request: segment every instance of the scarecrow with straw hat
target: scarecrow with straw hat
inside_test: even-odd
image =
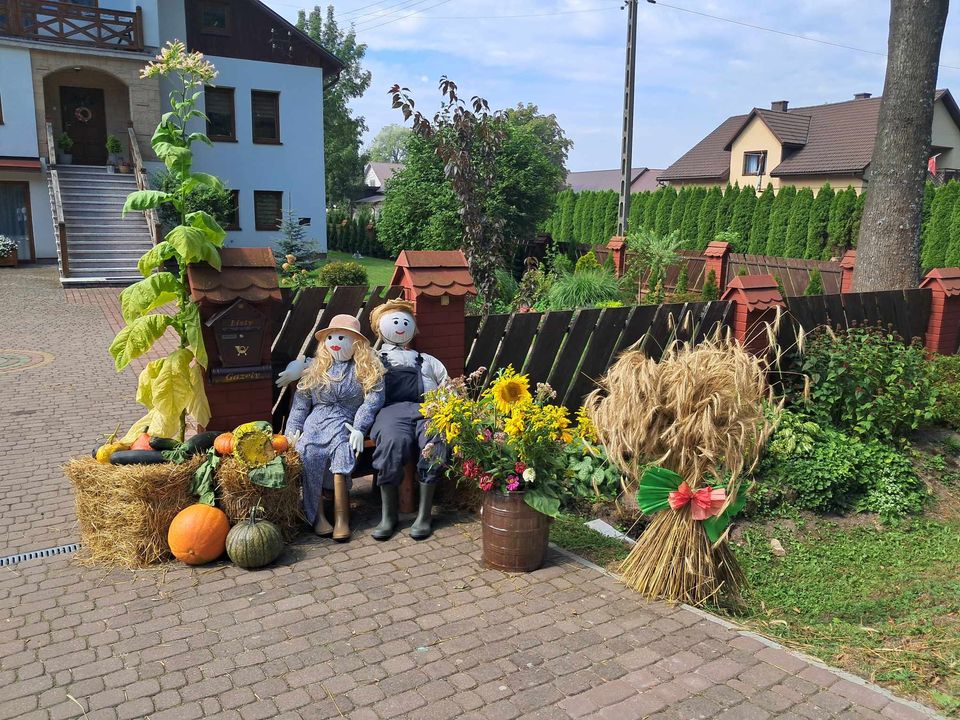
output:
[[[342,542],[349,539],[349,486],[357,455],[363,450],[364,439],[384,401],[384,368],[361,331],[359,321],[350,315],[336,315],[327,328],[316,333],[319,344],[314,360],[306,368],[298,382],[286,428],[287,437],[303,459],[302,487],[304,511],[316,534]],[[324,510],[324,497],[332,488],[334,501],[334,525],[330,523]]]
[[[385,400],[372,425],[371,435],[376,442],[373,459],[382,501],[382,519],[371,535],[377,540],[387,540],[395,533],[399,514],[398,488],[403,479],[405,464],[413,460],[417,461],[420,484],[418,515],[410,530],[410,536],[418,540],[428,538],[432,532],[432,506],[436,485],[443,472],[448,453],[447,447],[440,438],[427,432],[428,420],[419,412],[424,393],[437,388],[449,378],[446,369],[436,357],[416,351],[409,347],[416,333],[413,302],[392,299],[371,311],[371,326],[381,342],[379,357],[384,367]],[[313,370],[307,361],[295,360],[280,374],[277,383],[282,386]]]

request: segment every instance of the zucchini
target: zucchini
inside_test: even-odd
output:
[[[153,450],[174,450],[180,443],[172,438],[158,437],[150,437],[149,444]]]
[[[212,447],[215,439],[221,433],[214,431],[199,433],[185,441],[183,444],[183,449],[187,457],[197,454],[206,452]]]
[[[154,464],[167,462],[162,452],[155,450],[128,450],[124,451],[115,451],[110,457],[110,463],[122,465],[131,464]]]

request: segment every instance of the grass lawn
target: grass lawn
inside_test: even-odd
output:
[[[366,269],[368,276],[370,287],[383,286],[388,286],[392,278],[394,270],[394,260],[365,257],[356,261],[349,253],[331,251],[327,254],[328,259],[327,262],[336,261],[350,261],[357,262]]]

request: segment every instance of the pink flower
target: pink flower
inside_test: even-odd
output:
[[[464,460],[462,467],[462,472],[465,477],[470,478],[479,475],[480,468],[476,462],[472,460]]]
[[[487,428],[485,428],[482,432],[483,437],[485,441],[490,441],[493,436],[493,434],[491,430]]]
[[[506,442],[507,437],[504,432],[498,431],[493,436],[493,440],[498,443],[502,444]]]
[[[488,473],[485,473],[480,477],[478,485],[480,489],[484,492],[489,492],[492,488],[494,483],[494,479],[492,475]]]
[[[507,487],[506,485],[508,491],[516,491],[520,486],[520,479],[515,475],[509,475],[508,478]]]
[[[515,471],[517,475],[522,475],[522,474],[526,468],[526,466],[523,462],[519,461],[515,464]]]

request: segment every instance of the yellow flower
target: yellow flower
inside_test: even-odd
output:
[[[491,393],[497,410],[503,413],[509,413],[516,405],[530,402],[532,397],[529,391],[529,382],[527,376],[517,375],[509,368],[492,384]]]
[[[504,428],[504,432],[508,435],[514,437],[522,435],[524,428],[524,422],[522,413],[515,411],[506,422]]]
[[[256,421],[243,424],[236,428],[234,432],[234,456],[242,463],[248,467],[258,467],[266,464],[273,460],[276,455],[272,445],[273,432],[270,424],[264,421]]]

